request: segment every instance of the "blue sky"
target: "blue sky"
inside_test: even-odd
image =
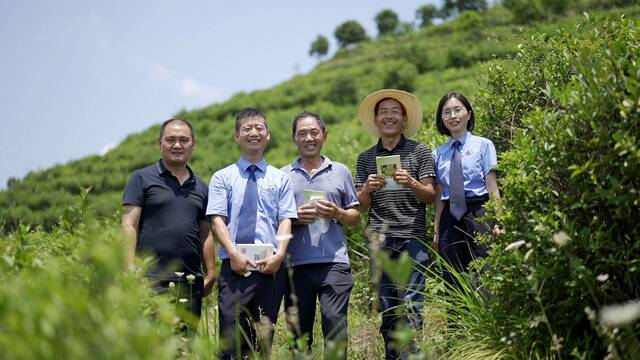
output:
[[[104,1],[59,1],[3,0],[0,5],[0,107],[3,113],[3,140],[0,144],[0,189],[4,189],[9,177],[22,178],[29,172],[101,152],[116,145],[130,133],[143,130],[168,118],[182,108],[191,109],[226,100],[236,92],[272,87],[298,73],[308,72],[317,62],[308,56],[309,44],[321,33],[331,40],[331,53],[337,48],[332,32],[342,22],[353,19],[359,21],[371,36],[378,35],[373,18],[381,9],[390,8],[398,13],[402,21],[414,21],[415,10],[422,5],[441,2],[436,0],[393,0],[253,1],[168,1],[164,0]]]

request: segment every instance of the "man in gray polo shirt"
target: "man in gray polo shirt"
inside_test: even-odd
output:
[[[347,351],[347,311],[350,293],[353,283],[342,225],[356,225],[359,221],[360,215],[357,208],[359,204],[349,169],[343,164],[333,161],[321,154],[322,147],[327,137],[323,119],[318,115],[310,112],[303,112],[295,117],[292,127],[292,138],[298,149],[300,157],[282,169],[290,178],[293,187],[297,208],[298,220],[294,222],[292,231],[293,237],[288,249],[290,257],[291,276],[285,295],[285,303],[288,313],[288,319],[296,337],[307,336],[307,345],[310,350],[313,340],[312,336],[316,307],[316,299],[320,301],[325,348],[331,358],[346,358]]]
[[[380,248],[392,259],[398,258],[402,253],[407,253],[414,263],[414,267],[405,286],[393,283],[387,274],[383,273],[380,280],[379,296],[382,319],[380,330],[385,342],[385,351],[386,359],[406,358],[412,349],[399,349],[391,336],[401,322],[418,331],[422,329],[422,318],[421,314],[426,268],[429,259],[426,235],[425,206],[432,203],[435,197],[434,181],[435,177],[434,161],[430,150],[423,144],[407,139],[416,133],[422,121],[422,112],[419,100],[413,95],[404,91],[392,89],[384,89],[371,93],[362,100],[359,111],[360,120],[367,131],[379,138],[377,144],[360,154],[357,161],[356,186],[362,210],[369,208],[369,230],[384,235],[385,239]],[[391,188],[387,186],[387,179],[377,173],[376,158],[396,155],[400,156],[400,167],[393,174],[393,180],[400,186]]]

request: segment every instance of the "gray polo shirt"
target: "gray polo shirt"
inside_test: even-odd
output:
[[[326,192],[326,199],[345,209],[356,207],[359,205],[352,176],[348,168],[341,163],[332,161],[327,157],[323,157],[324,161],[320,168],[311,175],[300,165],[300,159],[296,159],[292,164],[286,166],[281,169],[289,175],[295,195],[296,207],[304,205],[304,189]],[[291,266],[320,263],[349,263],[345,237],[342,225],[333,219],[324,224],[319,223],[308,225],[294,225],[292,230],[293,238],[289,244],[288,249]]]

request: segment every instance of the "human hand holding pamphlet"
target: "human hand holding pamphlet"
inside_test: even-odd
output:
[[[400,189],[403,187],[396,183],[393,176],[395,172],[401,168],[401,164],[400,155],[391,155],[389,156],[377,156],[376,159],[377,174],[384,176],[387,183],[385,187],[381,189],[382,191],[387,190],[395,190]]]
[[[274,246],[271,244],[244,244],[236,244],[236,247],[240,253],[246,257],[254,263],[260,260],[262,260],[274,254],[275,250]],[[252,266],[248,266],[245,275],[246,276],[250,275],[250,271],[259,271],[260,269]]]
[[[319,217],[317,217],[315,222],[308,225],[311,238],[311,246],[318,246],[319,244],[320,235],[324,233],[328,230],[330,224],[330,220]],[[304,189],[303,196],[303,200],[305,204],[316,204],[320,200],[327,200],[326,192],[308,189]]]

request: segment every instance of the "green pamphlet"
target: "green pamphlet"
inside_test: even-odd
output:
[[[394,181],[393,176],[394,172],[401,169],[401,164],[400,155],[392,155],[388,156],[377,156],[376,158],[377,174],[384,176],[388,184],[381,190],[395,190],[400,189],[403,187]]]

